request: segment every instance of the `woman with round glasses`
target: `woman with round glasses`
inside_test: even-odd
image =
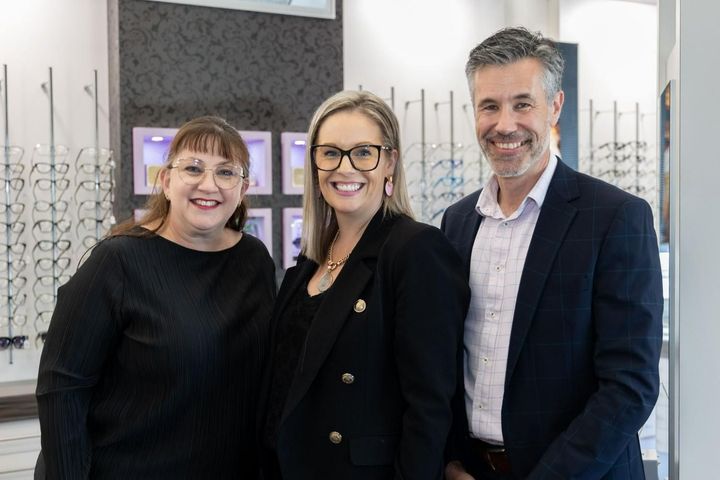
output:
[[[167,161],[159,175],[160,188],[149,200],[144,218],[122,224],[94,248],[89,258],[58,292],[58,299],[42,352],[37,391],[46,478],[109,478],[142,479],[256,478],[258,471],[256,426],[259,388],[267,347],[269,322],[275,294],[274,264],[262,242],[241,232],[247,216],[245,200],[250,155],[238,132],[219,117],[204,117],[187,122],[172,140]]]
[[[438,229],[412,220],[402,163],[397,119],[387,105],[372,93],[347,91],[329,98],[316,110],[309,129],[305,171],[304,219],[301,252],[297,265],[286,272],[273,313],[271,362],[264,386],[265,409],[262,433],[264,478],[268,480],[355,479],[440,479],[443,471],[443,454],[451,420],[451,398],[455,392],[462,324],[468,304],[469,291],[458,256]]]

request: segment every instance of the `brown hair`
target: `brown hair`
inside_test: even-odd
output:
[[[113,228],[108,236],[128,235],[133,236],[146,236],[156,232],[166,223],[170,207],[170,202],[165,196],[163,190],[156,185],[162,174],[168,174],[173,161],[180,152],[186,149],[194,152],[211,154],[220,156],[238,163],[246,173],[250,171],[249,154],[246,144],[238,132],[223,119],[215,116],[204,116],[189,121],[181,127],[171,142],[166,161],[157,177],[155,189],[145,205],[146,213],[138,220],[131,218]],[[242,229],[247,218],[247,197],[244,197],[226,224],[228,228],[238,231]],[[134,227],[157,223],[156,227],[151,230],[142,230]]]

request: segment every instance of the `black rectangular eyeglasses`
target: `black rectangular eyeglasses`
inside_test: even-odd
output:
[[[391,147],[369,144],[356,146],[348,150],[344,150],[331,145],[320,145],[311,145],[311,159],[318,170],[327,171],[333,171],[339,168],[343,157],[347,156],[353,168],[358,171],[364,172],[371,171],[377,168],[382,151],[390,151]]]

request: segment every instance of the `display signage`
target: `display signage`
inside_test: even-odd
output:
[[[331,19],[335,19],[335,0],[152,0],[159,2],[201,6],[261,12]]]

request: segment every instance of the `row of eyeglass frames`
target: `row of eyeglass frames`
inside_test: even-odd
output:
[[[658,182],[656,144],[647,142],[644,138],[648,130],[655,132],[655,113],[642,112],[639,103],[635,102],[632,108],[622,110],[617,101],[612,102],[612,107],[605,110],[598,109],[591,98],[588,102],[587,116],[587,147],[580,159],[580,170],[592,176],[603,180],[644,199],[652,206],[656,206]],[[652,118],[652,124],[647,123],[648,118]],[[631,138],[631,140],[624,140],[620,138]]]
[[[429,144],[413,143],[403,153],[407,178],[408,189],[413,211],[419,220],[438,226],[446,209],[464,196],[480,188],[491,173],[477,144],[470,145],[445,143]]]
[[[12,364],[12,352],[28,348],[34,337],[36,347],[41,348],[56,302],[58,288],[68,280],[82,258],[107,232],[115,222],[112,211],[114,196],[114,161],[110,150],[94,147],[83,148],[72,158],[67,147],[60,145],[35,145],[28,169],[23,161],[24,151],[20,146],[0,146],[3,192],[3,196],[0,200],[0,232],[4,259],[0,261],[0,330],[7,336],[0,336],[0,350],[10,351],[9,360]]]
[[[409,108],[414,105],[419,106],[420,134],[420,141],[412,143],[403,150],[403,156],[411,205],[415,216],[421,221],[439,226],[444,212],[453,203],[484,185],[491,172],[477,143],[465,144],[455,141],[455,116],[456,104],[453,91],[449,91],[448,101],[429,102],[425,90],[421,89],[419,99],[405,102],[403,119],[407,117]],[[426,105],[433,105],[436,121],[445,125],[449,136],[445,141],[435,143],[426,142]],[[465,103],[461,108],[467,122],[472,123],[471,106]],[[395,91],[391,86],[390,103],[395,110]],[[439,117],[447,115],[447,123]]]

